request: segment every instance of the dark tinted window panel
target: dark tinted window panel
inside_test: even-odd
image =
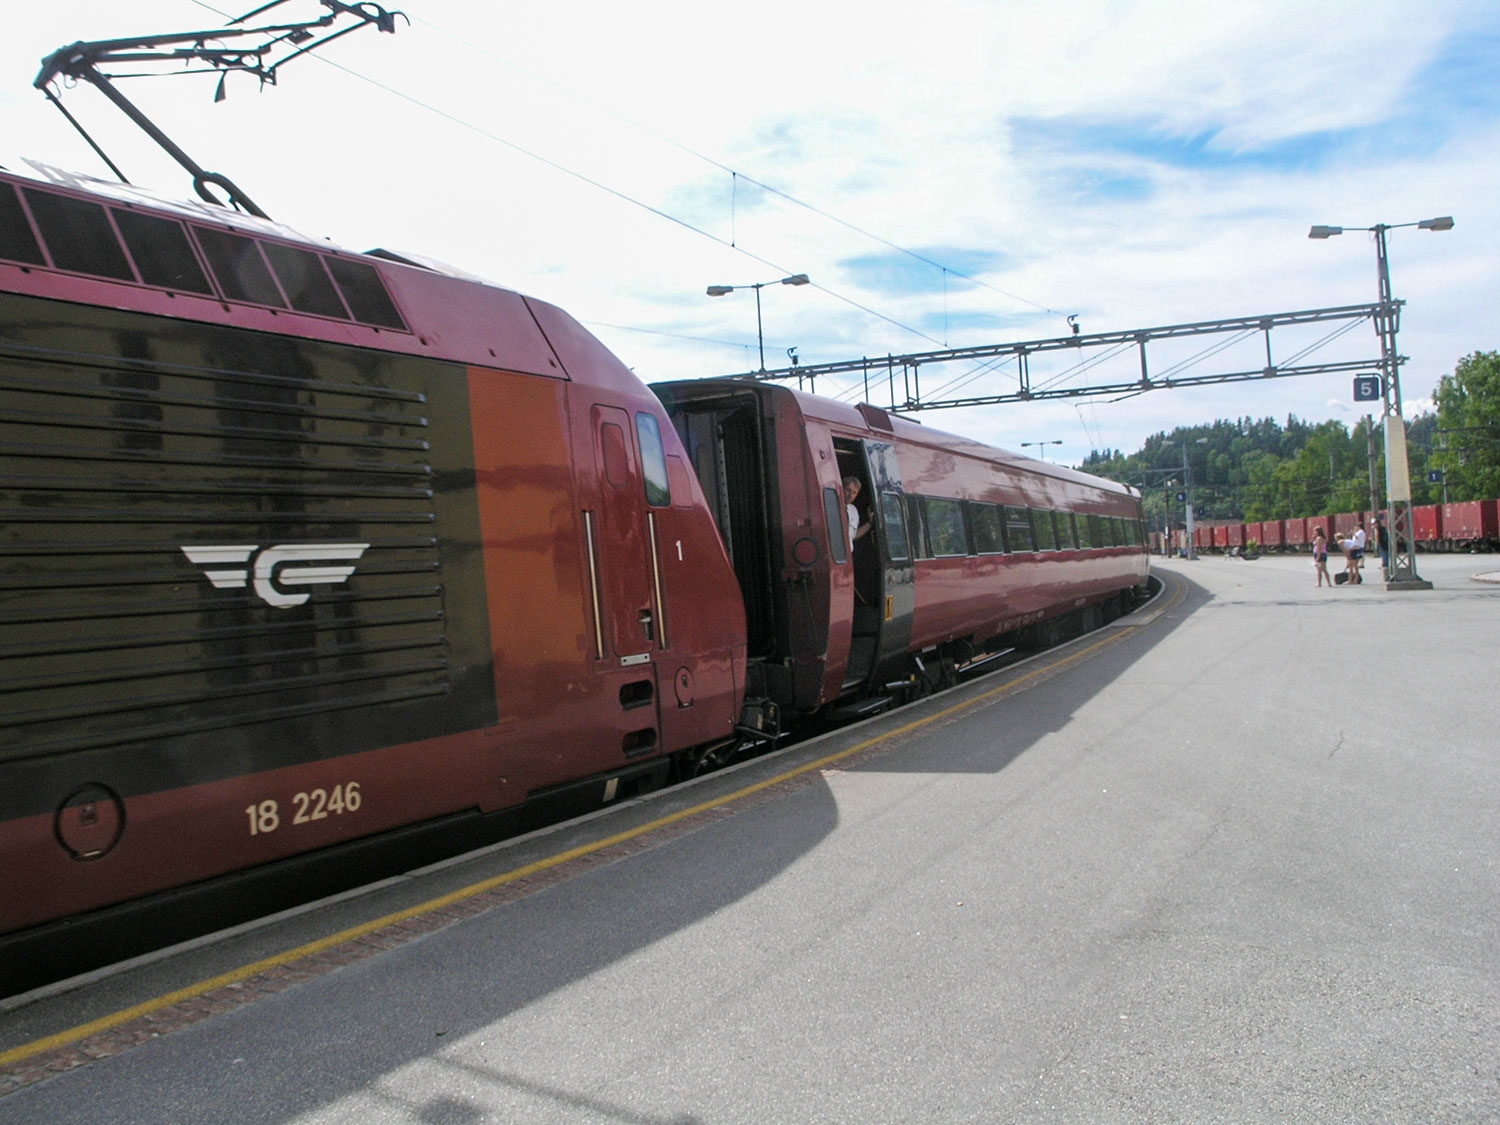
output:
[[[1087,539],[1085,546],[1092,548],[1100,548],[1104,546],[1103,533],[1100,516],[1094,514],[1090,514],[1084,517]]]
[[[979,554],[995,554],[1004,552],[1004,544],[1000,510],[996,505],[973,503],[970,506],[970,529],[975,552]]]
[[[672,500],[667,472],[667,464],[657,419],[650,414],[636,414],[636,426],[646,498],[649,505],[659,507],[669,506]]]
[[[1049,510],[1032,509],[1031,513],[1034,543],[1037,550],[1054,550],[1058,548],[1058,543],[1053,518],[1053,513]]]
[[[289,303],[296,311],[348,320],[348,314],[323,265],[322,257],[314,252],[267,242],[261,245]]]
[[[182,224],[175,221],[124,210],[114,210],[115,221],[144,283],[181,291],[208,294],[212,291],[189,242]]]
[[[961,501],[927,498],[925,508],[929,543],[933,555],[937,557],[968,555],[969,551]]]
[[[824,488],[823,493],[823,501],[831,556],[834,563],[841,564],[846,563],[848,542],[844,526],[844,507],[840,491],[834,488]]]
[[[339,258],[328,258],[327,264],[355,319],[364,323],[403,330],[407,327],[385,290],[378,272],[368,264]]]
[[[893,492],[882,492],[881,497],[881,508],[884,519],[889,557],[893,560],[905,560],[911,557],[901,495]]]
[[[1079,546],[1072,514],[1065,512],[1055,512],[1057,530],[1060,549],[1075,549]]]
[[[0,188],[0,258],[38,265],[45,265],[41,251],[14,189],[10,184],[2,184]]]
[[[1012,552],[1028,552],[1034,550],[1034,546],[1029,509],[1022,507],[1005,506],[1004,510],[1008,548]]]
[[[23,191],[56,268],[128,281],[136,280],[102,205],[27,188]]]
[[[932,554],[927,542],[923,500],[920,496],[908,494],[906,498],[908,515],[909,536],[916,558],[931,558]]]
[[[246,237],[221,231],[195,227],[194,231],[224,295],[228,299],[284,308],[285,304],[255,241]]]

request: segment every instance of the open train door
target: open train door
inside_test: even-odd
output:
[[[915,598],[914,573],[902,479],[893,442],[866,439],[858,442],[846,439],[836,441],[841,474],[858,477],[862,486],[861,515],[871,523],[874,533],[857,540],[851,557],[854,573],[854,607],[848,663],[844,684],[846,690],[861,683],[876,684],[904,676]]]
[[[618,407],[595,405],[590,410],[600,503],[595,511],[585,513],[594,604],[596,653],[612,682],[618,678],[623,750],[626,758],[644,757],[660,746],[656,657],[660,650],[662,622],[654,530],[630,415]]]

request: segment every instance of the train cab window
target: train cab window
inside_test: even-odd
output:
[[[652,414],[638,413],[635,417],[635,421],[640,451],[646,499],[649,505],[657,507],[670,506],[672,499],[664,449],[657,419]]]
[[[1058,541],[1060,549],[1070,550],[1077,549],[1079,544],[1074,523],[1074,519],[1071,513],[1058,511],[1054,513],[1056,523],[1058,530]]]
[[[884,519],[888,553],[891,560],[905,560],[911,558],[903,506],[900,494],[893,492],[881,492],[881,508]]]
[[[32,230],[13,186],[6,184],[0,186],[0,258],[37,265],[45,265],[40,247]]]
[[[133,282],[136,278],[101,205],[56,194],[25,188],[23,192],[56,268]]]
[[[113,209],[114,219],[143,281],[147,284],[184,292],[212,295],[212,290],[180,222],[123,209]]]
[[[1000,508],[995,505],[975,502],[970,502],[969,507],[969,525],[975,553],[980,555],[1004,553],[1004,542]]]
[[[195,226],[194,232],[226,299],[282,308],[286,306],[256,242],[244,236]]]
[[[969,553],[962,502],[957,500],[938,499],[929,497],[924,503],[929,545],[934,557],[964,556]]]
[[[330,256],[325,262],[355,319],[364,323],[405,331],[409,329],[386,291],[377,270],[366,263]]]
[[[1035,550],[1029,511],[1028,508],[1005,505],[1004,510],[1006,535],[1009,552],[1029,552]]]
[[[668,479],[673,506],[680,508],[693,508],[693,495],[688,468],[683,459],[675,454],[667,457]]]
[[[1056,550],[1058,546],[1056,531],[1053,514],[1050,510],[1032,509],[1031,514],[1035,550],[1049,551]]]
[[[848,560],[848,534],[844,527],[844,506],[841,490],[829,487],[823,490],[823,504],[829,542],[830,555],[834,563],[842,565]]]
[[[323,265],[323,258],[314,252],[273,243],[266,242],[261,245],[288,301],[296,311],[348,320],[349,316]]]

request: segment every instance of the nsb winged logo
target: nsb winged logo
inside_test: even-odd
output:
[[[344,583],[354,572],[356,567],[325,564],[357,561],[369,547],[369,543],[314,543],[279,545],[261,549],[256,545],[228,545],[182,546],[182,551],[191,562],[205,569],[205,575],[216,589],[241,589],[252,584],[256,594],[273,607],[289,608],[308,602],[309,592],[289,593],[278,587]]]

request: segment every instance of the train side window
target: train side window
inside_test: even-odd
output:
[[[629,483],[629,461],[624,433],[621,427],[615,423],[605,422],[600,427],[600,433],[606,479],[610,485],[616,488],[625,488]]]
[[[101,205],[51,193],[25,188],[23,192],[56,268],[134,282],[135,276]]]
[[[888,553],[891,560],[905,560],[911,558],[903,506],[900,494],[893,492],[881,492],[881,505],[884,519]]]
[[[348,320],[349,316],[323,265],[323,259],[317,253],[269,242],[261,244],[281,287],[293,309],[300,312]]]
[[[914,557],[921,559],[932,558],[932,553],[927,541],[926,524],[922,497],[908,493],[906,497],[909,537]]]
[[[212,290],[180,222],[117,208],[112,214],[144,283],[178,291],[212,295]]]
[[[1056,550],[1058,545],[1052,511],[1040,509],[1032,509],[1031,514],[1035,549],[1046,551]]]
[[[364,323],[405,331],[407,326],[385,289],[377,270],[366,263],[335,257],[327,257],[326,264],[355,319]]]
[[[980,555],[1004,553],[1004,541],[1000,510],[996,505],[971,501],[969,508],[970,530],[975,552]]]
[[[230,300],[254,303],[279,308],[286,307],[274,280],[256,242],[243,236],[196,226],[194,232],[225,297]]]
[[[1072,514],[1067,512],[1058,511],[1054,513],[1058,530],[1059,549],[1073,550],[1078,548],[1078,542]]]
[[[930,549],[935,557],[963,556],[969,554],[962,504],[959,500],[940,499],[928,497],[925,502],[925,512]]]
[[[649,505],[657,507],[669,506],[672,500],[664,449],[657,419],[652,414],[636,413],[635,421],[640,450],[646,499]]]
[[[848,534],[844,528],[844,507],[841,490],[829,487],[823,490],[823,503],[829,543],[830,556],[835,564],[843,564],[848,560]]]
[[[1035,550],[1029,511],[1026,507],[1004,506],[1006,534],[1008,547],[1011,552],[1029,552]]]
[[[1096,514],[1089,514],[1084,518],[1087,532],[1087,541],[1086,546],[1097,549],[1103,546],[1103,531],[1100,517]]]
[[[0,258],[43,266],[45,262],[39,245],[13,187],[8,185],[0,185]]]
[[[1127,545],[1126,537],[1123,522],[1119,517],[1109,517],[1111,546],[1122,547]]]

